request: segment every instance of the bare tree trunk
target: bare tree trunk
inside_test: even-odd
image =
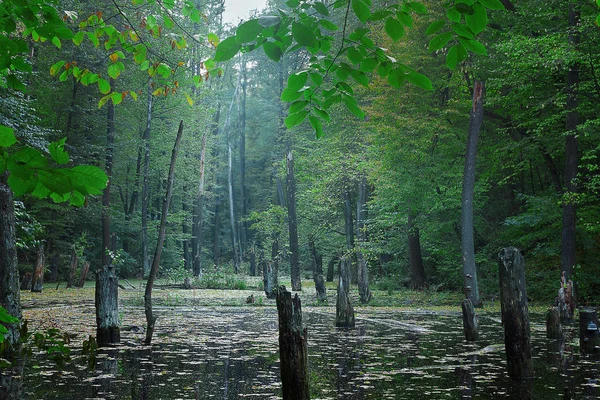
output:
[[[408,222],[408,242],[409,258],[411,273],[411,285],[413,289],[422,290],[425,286],[425,274],[420,243],[420,234],[419,230],[414,223],[414,216],[409,211]]]
[[[182,233],[184,237],[183,241],[182,252],[183,252],[184,268],[187,270],[192,271],[193,267],[192,266],[190,247],[190,240],[191,239],[187,238],[189,231],[189,218],[182,218]],[[188,205],[189,197],[187,187],[184,185],[182,189],[182,212],[186,215],[189,208]]]
[[[115,268],[112,264],[112,258],[110,252],[111,245],[110,230],[110,195],[113,160],[113,152],[115,131],[114,120],[115,114],[113,102],[107,102],[107,134],[106,157],[106,164],[105,168],[108,179],[107,185],[103,192],[102,225],[102,237],[103,241],[102,266],[96,273],[96,289],[95,298],[97,333],[97,341],[99,346],[104,346],[120,342],[120,333],[118,313],[118,281]],[[111,78],[111,87],[115,84]]]
[[[31,291],[40,293],[43,289],[43,283],[45,263],[44,245],[40,244],[38,251],[36,263],[33,275],[32,282]]]
[[[338,282],[336,310],[336,327],[349,328],[355,328],[355,320],[354,311],[348,292],[349,294],[350,277],[349,264],[345,257],[342,257],[340,265],[340,274]]]
[[[89,270],[89,262],[85,261],[84,262],[81,271],[80,278],[77,286],[80,288],[83,288],[85,284]]]
[[[372,294],[369,288],[369,279],[368,266],[361,249],[364,245],[366,241],[366,223],[367,213],[366,209],[367,191],[366,176],[363,176],[359,184],[356,217],[356,236],[358,243],[356,255],[357,257],[357,281],[361,303],[367,303],[372,299]]]
[[[73,247],[71,255],[71,259],[70,270],[69,276],[66,288],[69,288],[75,285],[77,266],[78,268],[78,258],[77,253],[75,249],[75,247]]]
[[[150,271],[149,256],[148,224],[149,210],[149,176],[150,154],[150,142],[152,115],[152,107],[153,101],[151,81],[148,87],[147,105],[146,126],[143,136],[144,149],[143,166],[143,175],[142,200],[141,205],[142,221],[142,268],[141,273],[142,277],[146,277]]]
[[[246,186],[246,107],[247,85],[247,69],[245,59],[242,59],[241,71],[243,82],[241,87],[242,91],[241,98],[241,110],[238,102],[238,108],[239,132],[240,136],[239,143],[240,165],[240,204],[241,208],[240,217],[240,255],[242,259],[245,259],[246,250],[248,239],[248,223],[246,220],[248,204],[248,198]]]
[[[192,247],[193,272],[194,276],[200,279],[202,278],[202,263],[201,252],[203,243],[204,219],[203,208],[204,210],[205,182],[205,165],[206,147],[207,133],[205,132],[202,137],[202,141],[200,159],[200,172],[198,192],[196,196],[196,201],[194,205],[194,221]]]
[[[8,330],[6,337],[7,348],[1,357],[8,359],[16,358],[21,352],[20,333],[21,310],[20,303],[19,278],[16,247],[15,228],[15,219],[13,197],[13,192],[6,183],[7,173],[0,174],[0,209],[2,217],[0,219],[0,258],[0,306],[4,307],[9,314],[19,319],[19,323],[15,324],[3,324]]]
[[[573,193],[577,192],[576,180],[578,168],[578,146],[577,131],[579,123],[578,103],[579,63],[572,63],[567,74],[567,107],[565,145],[565,164],[564,177],[566,193]],[[571,201],[565,201],[563,207],[561,241],[561,264],[567,281],[573,278],[573,268],[576,262],[576,205]],[[579,29],[580,21],[580,9],[572,0],[569,4],[569,46],[574,53],[580,41]],[[576,298],[576,292],[573,297]]]
[[[288,146],[286,169],[287,173],[288,207],[288,218],[289,234],[290,252],[291,278],[292,290],[297,291],[302,290],[301,279],[301,274],[299,262],[298,230],[297,223],[296,198],[296,185],[294,173],[294,166],[293,153],[291,147],[291,142]]]
[[[474,190],[475,180],[475,169],[478,137],[483,121],[483,97],[484,87],[483,83],[479,81],[475,81],[474,86],[472,107],[470,119],[467,146],[463,179],[462,201],[461,237],[464,281],[464,288],[466,297],[470,299],[474,307],[480,307],[480,301],[475,260],[473,213]]]
[[[152,291],[155,279],[158,273],[158,269],[165,239],[168,211],[171,198],[175,172],[175,165],[183,132],[183,120],[180,122],[174,147],[173,148],[167,183],[166,195],[163,199],[162,212],[156,250],[155,251],[151,269],[146,286],[144,297],[145,312],[147,323],[146,337],[144,343],[149,346],[152,340],[156,319],[157,317],[153,315],[152,304]]]

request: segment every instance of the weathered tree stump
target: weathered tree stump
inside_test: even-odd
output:
[[[45,261],[44,247],[42,243],[38,249],[37,257],[33,275],[32,279],[31,290],[33,292],[41,293],[43,289],[43,282]]]
[[[280,369],[282,385],[283,400],[306,400],[310,399],[309,384],[307,338],[307,329],[302,326],[302,320],[301,303],[297,293],[292,300],[291,293],[287,291],[285,287],[282,286],[277,289],[277,304],[279,324],[279,337]]]
[[[339,276],[342,281],[342,285],[346,293],[349,293],[351,280],[350,261],[344,256],[340,257],[339,270]]]
[[[25,273],[20,285],[20,290],[30,290],[32,285],[32,274],[31,272],[27,272]]]
[[[369,282],[368,265],[361,251],[357,252],[358,266],[358,279],[357,279],[360,301],[364,304],[368,303],[372,298],[372,293],[369,288]]]
[[[75,285],[76,278],[76,274],[78,263],[78,257],[75,248],[73,248],[71,256],[71,261],[70,272],[66,288],[69,288]]]
[[[97,336],[97,342],[99,347],[115,344],[120,342],[120,334],[118,310],[118,279],[113,265],[105,266],[96,271],[95,302],[96,308]]]
[[[463,325],[465,336],[466,341],[477,341],[479,338],[478,325],[476,316],[474,308],[471,300],[467,298],[463,300],[461,304],[462,312]]]
[[[352,304],[345,286],[345,282],[341,274],[338,283],[337,295],[336,310],[336,327],[347,328],[355,328],[355,321],[354,310]],[[347,268],[345,273],[348,274]]]
[[[89,270],[89,262],[87,261],[86,260],[83,264],[81,271],[79,280],[77,286],[79,288],[83,288],[85,284]]]
[[[561,339],[563,336],[561,325],[560,316],[560,311],[558,306],[554,306],[547,311],[546,316],[546,334],[547,338],[552,339]]]
[[[598,352],[600,344],[599,333],[598,328],[599,324],[598,322],[597,311],[593,309],[582,309],[579,313],[579,328],[580,348],[582,353],[591,354]]]
[[[325,283],[324,279],[322,275],[316,275],[314,280],[317,297],[317,300],[321,302],[327,301],[327,299]]]
[[[328,266],[326,280],[328,282],[333,282],[334,276],[334,268],[336,260],[337,259],[333,258],[329,261]]]
[[[263,264],[263,281],[265,294],[268,299],[275,299],[277,295],[276,293],[277,287],[277,281],[275,268],[273,262],[266,262],[266,260]]]
[[[524,270],[524,260],[519,250],[513,247],[502,249],[499,255],[499,272],[501,295],[501,311],[505,334],[505,346],[507,358],[508,373],[510,377],[517,379],[527,379],[533,377],[533,367],[530,340],[530,328]]]
[[[563,270],[561,277],[561,283],[560,287],[558,291],[558,301],[560,313],[560,319],[562,324],[570,324],[573,320],[573,316],[575,308],[575,303],[573,295],[573,284],[572,280],[568,280],[565,276],[565,272]]]

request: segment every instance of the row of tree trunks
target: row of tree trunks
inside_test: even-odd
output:
[[[146,336],[144,342],[147,346],[151,344],[152,338],[157,317],[153,315],[152,302],[152,289],[157,275],[165,239],[168,212],[171,199],[173,186],[175,177],[175,166],[183,133],[183,120],[181,120],[179,126],[174,146],[172,152],[170,165],[167,182],[166,196],[163,199],[162,212],[156,248],[150,272],[146,286],[144,297],[144,306],[147,323]]]

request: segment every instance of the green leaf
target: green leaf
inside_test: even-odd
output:
[[[428,27],[426,31],[426,35],[428,35],[433,34],[437,32],[445,25],[445,21],[444,20],[440,20],[438,21],[432,22]]]
[[[108,72],[109,76],[115,79],[121,74],[121,71],[117,64],[111,64],[108,68]]]
[[[11,60],[12,67],[19,71],[27,72],[31,72],[32,70],[32,65],[24,60],[22,57],[17,57]]]
[[[320,2],[315,2],[313,5],[313,7],[316,11],[325,16],[329,16],[329,11],[327,7],[324,3]]]
[[[18,323],[19,322],[18,318],[15,317],[9,314],[7,310],[4,307],[0,306],[0,322],[10,324]]]
[[[318,41],[315,35],[314,31],[304,24],[300,22],[294,22],[292,25],[292,35],[298,44],[309,47],[318,47]]]
[[[394,14],[391,11],[387,10],[380,10],[371,14],[371,16],[369,18],[370,21],[377,21],[382,20]]]
[[[473,8],[475,12],[471,15],[466,15],[465,17],[467,26],[476,34],[478,34],[483,31],[484,31],[487,25],[488,21],[487,12],[485,8],[480,4],[475,4]]]
[[[63,60],[61,60],[52,65],[50,69],[50,75],[54,76],[55,75],[59,72],[65,63],[65,61]]]
[[[70,192],[72,189],[71,179],[66,175],[68,174],[62,173],[66,170],[57,169],[53,170],[44,170],[37,172],[41,183],[47,188],[53,192],[61,195]]]
[[[25,91],[26,88],[24,84],[20,81],[18,77],[12,74],[11,74],[6,77],[6,80],[9,87],[17,91]]]
[[[20,163],[25,164],[30,168],[42,168],[47,166],[49,161],[45,158],[40,151],[31,147],[25,147],[17,152],[12,156],[14,160]]]
[[[430,40],[429,45],[429,50],[431,51],[435,51],[440,49],[447,45],[447,44],[452,38],[452,34],[451,32],[448,32],[441,34],[434,37]]]
[[[408,5],[410,8],[418,14],[427,14],[427,8],[422,3],[418,2],[409,2]]]
[[[459,63],[465,60],[467,55],[466,50],[462,44],[458,44],[451,47],[448,52],[446,59],[446,64],[450,70],[455,70]]]
[[[469,50],[474,53],[487,56],[487,51],[484,45],[478,41],[476,40],[471,40],[460,38],[459,39],[459,40],[465,48]]]
[[[122,93],[116,92],[114,92],[110,94],[110,97],[114,105],[117,105],[121,103],[123,99],[123,97]]]
[[[3,125],[0,125],[0,147],[9,147],[16,143],[18,141],[17,140],[14,134],[14,129],[11,128]]]
[[[364,23],[368,20],[371,14],[370,11],[370,7],[362,0],[352,0],[351,3],[352,8],[354,13],[361,22]]]
[[[73,40],[72,38],[74,44],[78,46],[82,43],[83,40],[85,35],[83,31],[78,31],[77,34],[74,35]]]
[[[406,80],[411,83],[421,88],[429,91],[433,90],[432,84],[429,78],[426,76],[417,72],[413,71],[406,75]]]
[[[599,27],[600,25],[600,15],[598,15],[596,19],[596,23]]]
[[[303,93],[296,90],[291,90],[287,88],[282,91],[281,97],[281,101],[286,102],[292,102],[297,100],[301,97]]]
[[[246,43],[253,42],[261,32],[263,28],[259,23],[257,19],[253,19],[243,23],[237,28],[236,33],[236,39],[238,43]]]
[[[91,195],[102,193],[102,190],[107,186],[108,178],[103,170],[94,166],[80,165],[70,169],[69,176],[74,187],[84,195],[90,194]]]
[[[318,117],[327,122],[330,122],[330,115],[324,110],[320,108],[314,106],[313,111],[316,115],[317,114]]]
[[[504,5],[498,0],[478,0],[479,4],[480,3],[487,8],[493,10],[501,10],[505,9]]]
[[[461,13],[455,8],[457,7],[450,7],[447,12],[447,19],[455,23],[459,23],[461,19]]]
[[[348,60],[354,64],[357,64],[361,62],[363,58],[362,54],[355,48],[351,47],[350,49],[349,47],[347,54]]]
[[[398,41],[404,34],[404,28],[401,22],[394,17],[390,17],[386,20],[384,28],[389,37],[394,41]]]
[[[308,115],[308,111],[302,111],[300,112],[295,114],[289,115],[286,117],[285,122],[286,127],[289,129],[302,123],[307,116]]]
[[[354,97],[348,96],[343,96],[343,101],[346,106],[352,114],[362,120],[364,120],[365,115],[363,111],[359,108]]]
[[[82,207],[85,203],[85,196],[79,192],[77,191],[73,191],[69,200],[69,205],[76,207]]]
[[[320,86],[323,82],[323,75],[317,72],[311,72],[309,73],[311,80],[316,84],[314,85]]]
[[[8,177],[7,182],[16,197],[19,197],[31,192],[35,189],[37,184],[36,181],[28,178],[27,179],[23,179],[14,173],[12,172],[15,170],[11,170],[11,175]]]
[[[52,158],[57,164],[62,165],[69,163],[69,154],[65,151],[64,146],[65,146],[66,138],[64,138],[58,141],[50,143],[48,148]]]
[[[406,74],[402,70],[397,68],[390,71],[389,72],[388,79],[388,83],[393,87],[400,88],[404,84],[405,76]]]
[[[280,47],[279,46],[272,42],[265,42],[263,45],[263,49],[266,55],[271,59],[277,62],[281,59],[283,53]]]
[[[326,29],[330,31],[335,31],[339,30],[339,27],[331,21],[323,19],[319,19],[319,24],[323,26]]]
[[[312,127],[315,131],[316,137],[318,140],[321,136],[322,138],[323,132],[322,123],[320,119],[316,117],[311,115],[310,117],[309,115],[309,120]]]
[[[309,103],[308,101],[304,100],[298,100],[300,101],[296,101],[291,104],[289,110],[289,114],[295,114],[303,110]]]
[[[473,39],[475,35],[474,34],[469,27],[466,26],[461,24],[456,24],[456,23],[451,26],[451,28],[458,36],[464,37],[468,39]]]
[[[226,61],[234,57],[238,52],[240,48],[240,44],[237,41],[235,36],[231,36],[218,44],[215,55],[214,60],[220,62]]]
[[[44,199],[48,197],[52,194],[52,191],[44,186],[41,182],[37,182],[35,189],[30,193],[34,196],[41,199]]]
[[[413,19],[411,15],[403,11],[399,11],[401,12],[396,13],[396,15],[400,22],[404,25],[410,28],[414,27],[413,26]]]
[[[369,72],[374,70],[379,65],[379,61],[377,57],[371,57],[373,58],[368,58],[363,60],[360,65],[360,70],[364,72]]]
[[[294,91],[298,91],[304,87],[307,81],[308,75],[307,71],[303,71],[291,75],[289,76],[287,84],[287,89]]]
[[[357,70],[352,70],[351,69],[350,74],[353,78],[355,80],[360,84],[366,87],[368,87],[369,83],[369,80],[367,76],[364,72]]]
[[[98,83],[98,87],[101,93],[103,94],[107,94],[110,92],[111,88],[109,82],[101,78],[99,78]]]

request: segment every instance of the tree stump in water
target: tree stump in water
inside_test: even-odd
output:
[[[283,397],[284,400],[306,400],[310,399],[309,386],[308,362],[307,339],[307,330],[302,325],[302,320],[301,303],[297,293],[292,300],[291,293],[287,291],[285,287],[282,286],[277,289],[277,305],[279,324],[279,339],[280,367]]]
[[[36,263],[32,279],[31,291],[34,292],[41,293],[43,289],[43,282],[45,262],[44,246],[41,244],[38,250]]]
[[[582,309],[579,313],[580,348],[582,353],[591,354],[598,352],[598,346],[600,346],[599,332],[598,329],[599,324],[596,310],[590,309]]]
[[[325,282],[323,276],[321,275],[316,275],[314,280],[317,297],[317,300],[321,302],[326,301],[327,301]]]
[[[349,293],[350,288],[351,276],[350,266],[350,262],[346,257],[342,257],[340,258],[339,269],[339,276],[342,281],[342,285],[346,293]]]
[[[266,260],[263,264],[263,281],[265,294],[268,299],[275,299],[277,295],[276,290],[277,292],[277,279],[275,270],[273,262],[266,262]]]
[[[96,271],[96,278],[95,295],[97,331],[97,344],[101,347],[121,342],[120,341],[120,334],[118,310],[118,280],[115,270],[115,266],[104,266],[100,269]]]
[[[337,295],[336,310],[336,327],[347,328],[355,328],[355,319],[353,307],[350,300],[348,293],[344,285],[345,285],[344,280],[340,275],[338,283]]]
[[[552,339],[561,339],[563,335],[562,332],[560,317],[560,311],[558,305],[548,310],[546,314],[546,334],[547,338]]]
[[[477,341],[479,337],[477,320],[474,308],[471,300],[467,298],[463,300],[461,304],[462,312],[463,325],[464,329],[465,337],[467,341]]]
[[[507,358],[508,373],[510,377],[517,379],[527,379],[533,377],[533,367],[530,340],[530,328],[524,270],[524,260],[519,250],[513,247],[502,249],[499,255],[499,272],[501,295],[501,305],[502,321],[505,332],[505,346]]]
[[[575,304],[573,296],[573,284],[572,280],[567,280],[565,276],[565,272],[563,270],[561,277],[561,286],[558,291],[558,301],[560,313],[560,317],[561,323],[566,324],[570,324],[573,320],[573,315],[575,307]]]

